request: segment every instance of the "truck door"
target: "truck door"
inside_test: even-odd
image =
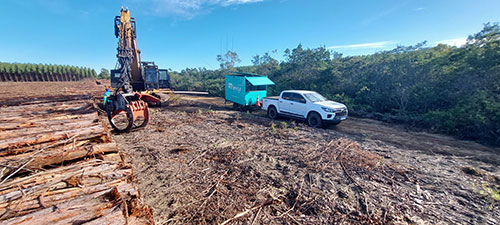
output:
[[[292,93],[291,99],[290,102],[290,106],[289,111],[296,116],[303,118],[305,118],[306,111],[307,109],[306,105],[306,101],[304,97],[300,94],[298,93]]]
[[[292,113],[292,106],[294,102],[292,101],[292,97],[294,93],[288,92],[284,92],[279,100],[279,112],[290,116],[297,116]]]

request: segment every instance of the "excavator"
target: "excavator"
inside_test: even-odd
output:
[[[117,63],[115,69],[111,71],[111,86],[115,91],[108,97],[104,103],[108,118],[113,129],[119,132],[128,132],[134,127],[142,127],[146,126],[149,120],[149,106],[161,106],[161,97],[153,91],[157,90],[170,88],[170,79],[167,69],[158,69],[154,62],[141,62],[140,51],[137,47],[136,36],[136,25],[135,18],[130,17],[130,12],[128,8],[124,9],[122,6],[120,16],[116,16],[114,20],[115,36],[119,39],[118,44]]]

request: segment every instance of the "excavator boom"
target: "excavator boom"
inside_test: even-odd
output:
[[[136,33],[136,25],[135,18],[131,17],[130,10],[121,8],[120,16],[116,16],[114,21],[115,29],[115,36],[119,39],[117,48],[118,52],[117,56],[118,60],[116,68],[111,71],[111,83],[113,88],[117,89],[121,89],[126,93],[130,93],[134,91],[151,91],[157,89],[170,89],[170,78],[166,69],[160,69],[152,62],[145,62],[141,61],[141,51],[137,48]]]
[[[129,76],[130,82],[132,87],[139,86],[143,82],[140,69],[140,52],[137,47],[136,36],[136,27],[135,18],[130,17],[130,12],[127,7],[124,11],[123,6],[120,13],[120,16],[115,17],[115,36],[119,38],[118,47],[118,53],[117,57],[119,58],[120,70],[123,75],[123,67],[130,65],[130,72]],[[127,62],[128,59],[131,62]]]

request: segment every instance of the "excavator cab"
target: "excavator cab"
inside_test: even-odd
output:
[[[141,71],[141,76],[139,80],[132,80],[131,83],[134,91],[150,91],[160,89],[167,89],[171,88],[170,83],[170,77],[167,69],[158,69],[158,66],[153,62],[141,62],[142,65],[140,69]],[[111,86],[114,88],[120,88],[122,84],[121,75],[120,70],[114,70],[110,71],[111,79]]]
[[[158,66],[155,65],[154,62],[141,62],[142,64],[142,69],[144,73],[144,78],[145,90],[164,89],[169,89],[170,87],[170,77],[168,73],[168,70],[164,69],[158,69]]]
[[[169,70],[163,69],[159,69],[159,89],[170,89],[171,87],[170,81],[170,77],[168,71]]]
[[[142,64],[142,69],[144,81],[144,89],[146,90],[150,90],[159,89],[159,72],[158,67],[153,63],[155,62],[141,62]]]

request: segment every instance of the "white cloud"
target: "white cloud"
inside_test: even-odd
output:
[[[240,5],[252,3],[261,2],[265,0],[153,0],[154,12],[159,15],[166,16],[178,16],[182,17],[186,19],[192,19],[198,15],[210,12],[213,8],[220,7],[225,7],[235,5]]]
[[[359,44],[341,45],[327,47],[330,49],[369,49],[384,48],[394,44],[396,43],[392,41],[384,41],[382,42],[365,43]]]
[[[257,2],[261,2],[264,0],[222,0],[222,5],[227,6],[227,5],[242,4],[253,3]]]
[[[461,38],[457,38],[451,39],[443,40],[435,42],[436,46],[438,44],[447,44],[445,45],[460,47],[466,44],[467,38],[468,37],[459,37]]]
[[[413,9],[414,11],[418,11],[425,10],[425,9],[426,8],[421,7]]]

